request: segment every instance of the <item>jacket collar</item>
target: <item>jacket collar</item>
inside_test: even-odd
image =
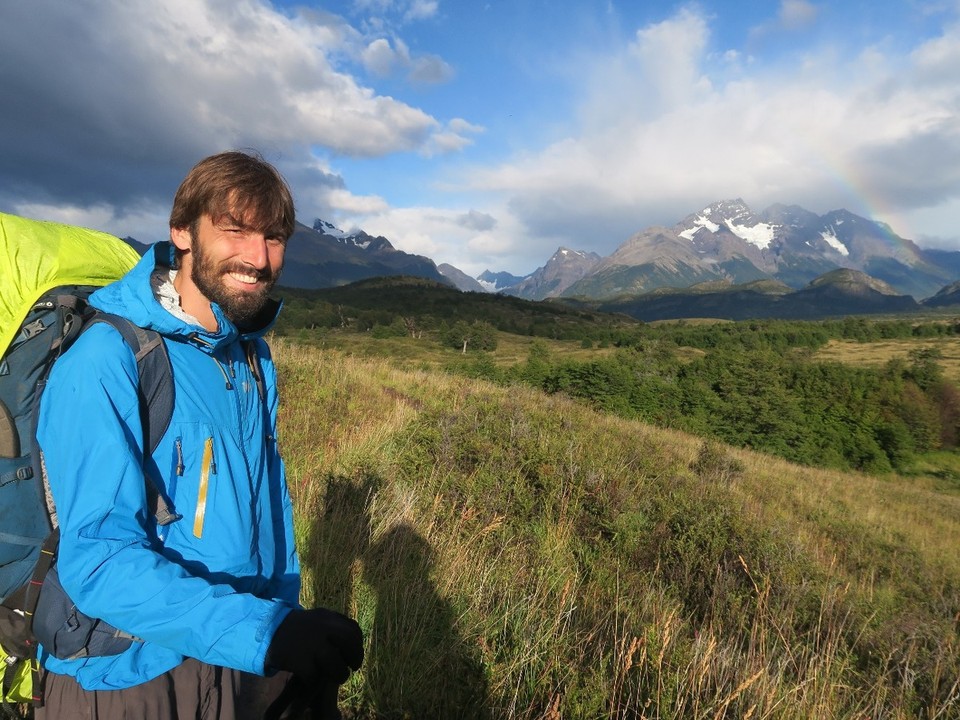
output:
[[[174,315],[162,306],[153,289],[151,278],[155,270],[175,267],[175,249],[171,242],[163,241],[155,244],[148,250],[134,268],[119,280],[93,293],[90,298],[91,305],[103,311],[114,313],[128,318],[137,325],[154,330],[171,339],[189,342],[210,352],[237,340],[250,339],[263,336],[274,325],[283,303],[271,298],[251,324],[240,329],[228,319],[216,303],[211,306],[218,325],[216,331],[209,331],[201,326]]]

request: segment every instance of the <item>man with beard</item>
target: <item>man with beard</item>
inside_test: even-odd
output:
[[[143,720],[253,717],[250,704],[238,699],[294,688],[316,717],[337,717],[335,689],[363,662],[363,636],[355,621],[330,610],[299,607],[300,571],[294,543],[292,511],[276,437],[278,399],[275,368],[263,336],[274,322],[280,305],[268,296],[282,269],[285,246],[294,229],[294,206],[290,190],[275,168],[256,155],[228,151],[202,160],[191,170],[176,193],[170,219],[170,242],[157,243],[124,278],[90,295],[91,305],[159,333],[170,357],[174,383],[174,409],[169,426],[152,456],[145,449],[135,357],[115,327],[94,323],[56,363],[41,401],[38,440],[60,527],[56,572],[74,607],[65,607],[62,628],[69,633],[79,613],[100,620],[128,641],[124,649],[100,653],[88,648],[69,657],[54,657],[53,641],[41,647],[43,705],[36,710],[38,720],[137,718]],[[147,486],[155,487],[170,514],[166,519],[152,510]]]

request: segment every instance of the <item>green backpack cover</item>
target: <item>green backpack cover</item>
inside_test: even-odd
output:
[[[4,354],[33,305],[43,294],[60,286],[103,286],[119,278],[135,265],[140,257],[133,248],[118,238],[103,232],[57,223],[33,220],[0,212],[0,338],[0,355]]]

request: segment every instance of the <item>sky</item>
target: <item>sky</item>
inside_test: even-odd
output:
[[[81,225],[148,242],[166,239],[170,203],[180,181],[197,160],[224,149],[254,149],[279,168],[292,187],[301,223],[321,218],[346,231],[357,229],[387,237],[396,248],[448,263],[473,276],[487,269],[525,275],[543,265],[560,246],[610,256],[629,236],[653,225],[672,225],[717,200],[741,198],[757,213],[774,203],[794,204],[819,214],[842,208],[889,224],[896,233],[925,247],[960,249],[960,0],[706,0],[684,3],[655,0],[306,0],[0,0],[0,211]]]

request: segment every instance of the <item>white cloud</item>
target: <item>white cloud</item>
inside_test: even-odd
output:
[[[360,59],[367,72],[382,78],[390,76],[399,71],[403,72],[412,83],[423,85],[446,83],[454,77],[454,69],[439,56],[429,55],[412,56],[408,46],[400,39],[395,39],[392,44],[387,38],[377,38],[369,43],[360,54]]]
[[[435,0],[412,0],[404,14],[404,18],[408,21],[426,19],[432,17],[437,14],[439,3]]]
[[[655,101],[653,107],[663,111],[692,100],[701,93],[710,91],[712,85],[700,66],[707,45],[709,32],[705,17],[685,7],[675,17],[639,30],[634,43],[629,46],[625,55],[627,69],[642,80],[629,90],[640,90],[652,94],[652,98],[643,98],[645,102]]]
[[[385,77],[391,74],[397,59],[396,53],[391,46],[388,40],[384,38],[378,38],[370,43],[362,52],[361,57],[364,66],[368,72],[381,77]]]
[[[702,64],[708,48],[709,30],[705,17],[685,7],[672,18],[640,29],[626,47],[594,53],[593,57],[581,58],[572,72],[581,74],[573,79],[581,95],[578,112],[584,134],[629,128],[645,121],[653,120],[674,109],[695,101],[712,91],[710,79],[703,71]]]
[[[458,133],[482,133],[486,129],[479,125],[471,123],[463,118],[454,118],[449,121],[448,126],[450,131]]]
[[[382,235],[390,239],[391,243],[401,251],[428,256],[438,264],[447,262],[474,277],[487,269],[499,270],[505,267],[523,267],[532,272],[545,259],[533,249],[533,254],[528,254],[516,244],[516,238],[522,230],[513,217],[500,208],[488,212],[464,211],[435,207],[418,207],[414,208],[394,208],[372,215],[358,214],[344,218],[343,224],[361,227],[371,235]]]
[[[353,5],[360,11],[366,12],[371,11],[384,13],[388,11],[400,4],[397,0],[354,0]]]
[[[910,57],[885,56],[874,49],[852,58],[827,48],[819,55],[808,54],[803,65],[766,74],[758,70],[729,79],[712,69],[706,18],[686,8],[670,19],[637,32],[636,41],[614,58],[603,57],[596,66],[616,69],[611,74],[589,73],[585,78],[581,131],[497,166],[465,169],[460,187],[504,195],[511,212],[546,257],[565,232],[573,246],[609,254],[611,241],[621,242],[631,233],[653,223],[673,224],[701,204],[738,195],[759,210],[774,202],[798,203],[818,213],[841,207],[867,214],[878,207],[901,211],[960,197],[960,123],[960,35],[955,27],[917,48]],[[591,228],[606,227],[622,236],[597,238]]]
[[[349,215],[374,215],[385,212],[389,209],[389,205],[382,197],[375,195],[368,195],[364,196],[356,195],[344,189],[330,189],[324,196],[325,204],[330,207],[336,216]]]
[[[456,152],[474,143],[470,135],[483,132],[483,128],[456,117],[449,122],[445,128],[434,133],[429,143],[421,149],[421,154],[428,157]]]
[[[438,56],[434,55],[422,55],[412,59],[409,65],[408,79],[415,84],[428,85],[439,84],[449,82],[454,76],[454,70],[448,63]]]

